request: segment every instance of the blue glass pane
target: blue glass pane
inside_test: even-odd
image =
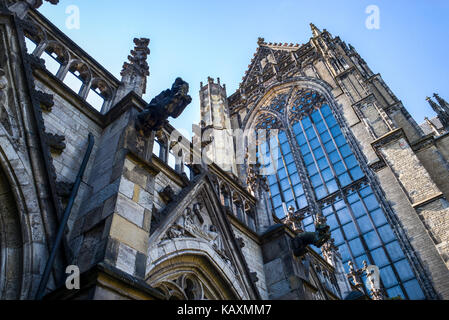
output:
[[[332,112],[329,106],[327,105],[323,105],[321,109],[321,111],[324,117],[326,117],[333,114],[332,113]]]
[[[311,216],[307,216],[309,217],[305,218],[303,222],[305,226],[306,226],[310,225],[314,223],[313,217]]]
[[[342,136],[338,136],[340,137],[334,137],[335,140],[338,147],[344,146],[347,143],[344,137]]]
[[[415,277],[415,276],[407,260],[403,260],[401,261],[394,264],[394,265],[402,281],[406,281],[411,279]]]
[[[338,178],[342,187],[343,187],[347,186],[353,182],[353,181],[347,172],[343,174],[338,177]]]
[[[328,189],[328,192],[331,194],[339,190],[338,186],[335,180],[333,180],[328,182],[327,181],[326,185]]]
[[[366,233],[371,231],[374,229],[372,224],[368,216],[366,215],[358,219],[357,220],[358,224],[362,233]]]
[[[268,177],[268,183],[271,185],[275,184],[276,182],[277,184],[277,179],[275,175],[271,175],[269,176]]]
[[[373,194],[373,192],[371,188],[370,187],[366,187],[366,188],[360,190],[359,192],[362,197],[365,197],[369,195]]]
[[[307,200],[305,196],[299,196],[301,197],[297,198],[297,201],[300,209],[304,208],[308,206]]]
[[[273,200],[273,206],[276,208],[282,205],[282,200],[280,195],[279,195],[277,196],[276,196],[272,198]]]
[[[310,165],[310,164],[314,163],[314,160],[311,154],[304,156],[304,161],[306,165]]]
[[[293,130],[295,134],[296,135],[300,135],[298,134],[302,133],[302,129],[299,123],[295,123],[293,126]]]
[[[307,167],[308,172],[310,176],[312,176],[318,173],[318,170],[315,164],[314,163],[308,166]]]
[[[387,220],[384,213],[381,209],[379,209],[370,213],[371,216],[377,228],[378,227],[379,227],[386,224],[387,222]]]
[[[319,174],[315,174],[317,175],[312,176],[310,180],[311,180],[312,185],[315,187],[322,185],[323,183]]]
[[[331,131],[332,136],[336,137],[342,134],[342,133],[338,125],[334,126],[333,129],[332,127],[330,131]]]
[[[292,163],[287,166],[287,168],[290,176],[291,175],[292,175],[296,173],[297,171],[296,165],[293,163]]]
[[[380,248],[370,252],[374,260],[375,265],[381,268],[389,264],[390,263],[387,257],[383,248]]]
[[[278,207],[280,208],[275,209],[275,213],[278,218],[283,219],[285,217],[285,213],[283,207]]]
[[[334,141],[330,141],[325,144],[325,148],[327,152],[328,153],[332,153],[330,152],[336,151],[336,148],[334,143],[332,142]]]
[[[282,144],[281,147],[282,150],[284,154],[288,154],[291,153],[291,149],[288,143],[284,143],[286,144]]]
[[[373,195],[372,195],[365,198],[364,197],[364,201],[369,211],[372,211],[379,208],[379,205],[377,200],[375,196]]]
[[[364,238],[366,242],[368,247],[370,250],[373,249],[377,248],[381,246],[381,242],[379,238],[375,232],[373,231],[369,233],[364,235]]]
[[[285,201],[288,202],[292,202],[290,201],[294,200],[294,198],[293,194],[291,190],[287,190],[284,194]],[[287,209],[289,206],[291,205],[287,205]]]
[[[314,130],[311,126],[310,128],[306,129],[306,136],[307,136],[309,140],[316,139],[316,135]]]
[[[347,261],[351,259],[351,256],[348,248],[347,245],[343,244],[343,245],[339,247],[339,251],[342,257],[342,261]]]
[[[297,135],[297,141],[300,146],[301,146],[307,143],[307,141],[303,133],[299,133],[301,134]]]
[[[344,238],[342,233],[340,229],[337,229],[332,232],[332,236],[334,239],[337,246],[344,242]]]
[[[351,174],[353,179],[354,179],[354,181],[358,180],[364,177],[364,174],[360,167],[357,166],[357,167],[351,170],[350,171]]]
[[[343,209],[338,211],[337,213],[341,224],[344,225],[352,221],[352,219],[348,209],[346,208]]]
[[[318,167],[321,169],[319,170],[324,170],[329,167],[328,160],[327,162],[326,158],[321,158],[323,159],[318,160]]]
[[[325,187],[323,186],[316,188],[315,191],[316,195],[318,199],[321,199],[327,196],[328,194],[328,193]]]
[[[322,148],[320,147],[318,148],[315,150],[314,149],[314,154],[316,159],[320,159],[324,157],[324,153]]]
[[[282,144],[288,141],[287,140],[286,134],[283,130],[279,135],[279,140],[280,144]]]
[[[330,135],[328,131],[325,132],[321,134],[321,138],[324,144],[328,144],[327,143],[332,140]]]
[[[323,121],[319,121],[321,122],[317,122],[316,125],[317,130],[320,134],[328,130],[327,129],[327,128]]]
[[[351,169],[359,165],[358,164],[358,163],[356,159],[353,155],[346,158],[343,154],[343,157],[345,157],[345,160],[344,160],[349,170],[350,169]]]
[[[398,281],[394,273],[392,268],[389,266],[386,267],[381,269],[380,270],[381,278],[383,283],[386,288],[389,288],[394,286],[398,284]]]
[[[282,191],[288,190],[290,188],[290,184],[288,178],[284,179],[280,182]]]
[[[337,175],[341,175],[341,174],[346,172],[346,168],[345,167],[341,161],[340,161],[335,164],[334,163],[334,168],[336,172]]]
[[[298,173],[294,173],[296,174],[291,175],[291,178],[290,176],[293,185],[295,186],[300,183],[300,179]]]
[[[387,252],[392,260],[393,261],[397,261],[404,258],[405,256],[398,242],[397,241],[386,245]]]
[[[312,150],[314,150],[320,147],[321,146],[319,140],[317,138],[313,138],[315,139],[310,140],[310,146]]]
[[[287,177],[287,173],[283,167],[282,169],[278,170],[278,175],[280,180],[285,179]]]
[[[354,202],[356,203],[351,204],[351,207],[353,211],[356,218],[363,216],[367,213],[361,201]]]
[[[346,205],[344,201],[342,200],[338,201],[334,203],[335,210],[338,210],[346,207]]]
[[[330,168],[328,168],[324,170],[323,169],[322,174],[323,178],[326,182],[334,178],[334,176]]]
[[[382,239],[385,243],[388,243],[394,240],[396,240],[396,238],[393,232],[393,231],[389,225],[387,225],[379,229],[378,230],[380,235]]]
[[[294,191],[296,195],[296,196],[300,196],[304,194],[304,190],[302,186],[303,185],[298,184],[300,185],[295,185],[294,190]]]
[[[341,153],[344,158],[348,157],[348,156],[352,155],[352,152],[349,146],[347,145],[346,145],[342,147],[341,146],[340,151]]]
[[[279,188],[277,184],[276,184],[272,186],[271,185],[270,189],[272,197],[273,197],[280,194],[280,192]]]
[[[343,227],[343,229],[347,239],[350,240],[351,240],[359,236],[358,232],[357,231],[354,224],[352,223],[350,223],[346,225]]]
[[[353,254],[355,257],[359,256],[365,252],[365,251],[362,244],[361,240],[357,238],[349,242],[349,245]]]
[[[322,118],[320,112],[317,110],[313,112],[311,116],[314,122],[316,123],[322,120]]]
[[[285,156],[285,162],[288,164],[286,165],[293,163],[294,161],[293,155],[294,154],[290,153],[289,154]]]
[[[327,222],[331,229],[331,231],[335,230],[335,229],[340,226],[339,225],[336,218],[335,214],[333,214],[328,217],[327,218]]]
[[[409,299],[414,300],[423,300],[426,298],[425,297],[421,289],[417,280],[413,280],[404,284],[405,289],[409,297]]]
[[[341,158],[337,151],[335,151],[330,153],[329,152],[329,157],[331,162],[334,164],[340,161],[341,159]]]
[[[333,206],[329,206],[323,209],[322,210],[323,215],[327,216],[326,217],[331,214],[335,212],[334,211],[332,207]]]

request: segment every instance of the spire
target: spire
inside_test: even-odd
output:
[[[436,94],[435,93],[435,97],[438,101],[440,105],[439,105],[435,102],[429,97],[426,98],[430,105],[437,114],[444,128],[444,129],[448,130],[449,128],[449,106],[447,102]]]
[[[147,61],[147,56],[151,53],[148,47],[150,40],[146,38],[135,38],[134,41],[135,46],[134,50],[131,50],[131,55],[127,56],[130,63],[126,62],[124,63],[123,68],[121,72],[122,77],[126,77],[126,75],[135,73],[135,75],[143,78],[143,87],[138,89],[142,89],[143,95],[146,91],[146,77],[150,75],[149,71],[149,67]]]
[[[436,93],[434,95],[435,98],[438,102],[441,107],[445,112],[449,114],[449,103],[442,98]]]
[[[112,107],[132,91],[141,97],[146,93],[147,82],[147,78],[150,74],[147,58],[150,53],[148,46],[150,42],[150,40],[146,38],[135,38],[134,41],[135,46],[128,57],[129,62],[124,63],[121,73],[122,78],[120,87],[118,89],[114,102],[111,106]]]
[[[439,115],[440,115],[441,111],[442,111],[440,106],[436,103],[429,97],[426,98],[426,99],[434,111]]]
[[[312,23],[310,23],[310,26],[312,31],[313,37],[319,37],[321,35],[321,31]]]

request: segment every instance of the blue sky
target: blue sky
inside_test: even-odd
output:
[[[193,101],[180,118],[170,122],[176,127],[191,132],[191,124],[199,122],[199,105],[198,94],[200,81],[206,82],[208,76],[220,78],[227,85],[228,95],[235,92],[257,47],[257,37],[262,36],[269,42],[307,43],[311,36],[309,22],[313,23],[354,46],[376,74],[380,72],[386,82],[418,122],[422,122],[425,116],[434,116],[433,112],[424,97],[438,92],[449,101],[449,18],[449,1],[445,0],[382,0],[320,0],[316,1],[304,0],[271,1],[263,0],[228,0],[224,1],[210,0],[169,1],[143,0],[112,1],[108,0],[61,0],[57,7],[47,3],[39,10],[48,18],[119,79],[122,65],[133,45],[133,37],[147,37],[151,39],[149,63],[151,75],[149,79],[147,93],[144,98],[148,101],[161,91],[169,87],[178,76],[189,82]],[[365,10],[368,5],[377,5],[380,9],[380,30],[370,30],[365,27],[367,16]],[[70,5],[77,5],[80,9],[80,30],[66,29],[66,8]]]

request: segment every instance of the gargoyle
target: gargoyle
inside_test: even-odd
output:
[[[189,87],[188,83],[177,77],[171,89],[166,90],[153,99],[147,107],[137,116],[136,123],[136,129],[142,134],[147,137],[149,137],[152,131],[158,131],[166,124],[169,117],[175,118],[179,117],[186,107],[192,102],[192,98],[188,95]]]
[[[292,240],[293,252],[295,256],[299,258],[305,255],[307,251],[307,246],[313,245],[318,248],[320,248],[327,242],[331,239],[330,227],[328,226],[324,217],[321,216],[317,218],[315,223],[316,231],[314,232],[304,232],[299,234],[296,238]]]

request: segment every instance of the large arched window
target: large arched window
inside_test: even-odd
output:
[[[390,298],[400,296],[407,299],[425,299],[424,295],[412,270],[377,198],[366,177],[329,104],[321,94],[310,89],[292,88],[287,95],[284,91],[275,96],[262,107],[259,115],[255,119],[254,129],[279,129],[279,134],[272,143],[262,142],[259,146],[257,156],[262,166],[266,167],[272,163],[277,164],[276,171],[268,177],[268,181],[273,209],[277,217],[281,219],[285,217],[287,208],[292,206],[305,214],[306,218],[303,222],[306,231],[314,231],[314,213],[318,209],[326,216],[334,238],[348,271],[347,263],[352,260],[359,268],[363,268],[363,261],[380,266],[382,283]],[[274,148],[277,143],[280,147]]]

